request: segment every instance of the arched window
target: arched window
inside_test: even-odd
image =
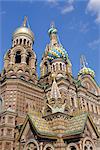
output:
[[[22,39],[20,39],[20,44],[22,44]]]
[[[2,109],[2,98],[0,96],[0,112]]]
[[[19,51],[17,51],[15,57],[15,63],[21,63],[21,52]]]
[[[26,43],[26,39],[24,39],[24,46]]]
[[[87,109],[89,112],[89,104],[87,102]]]
[[[27,66],[28,64],[29,66],[29,62],[31,55],[31,53],[29,51],[27,56],[26,59]]]
[[[71,150],[76,150],[75,146],[71,146],[70,149]]]
[[[67,150],[79,150],[78,146],[74,143],[70,143],[67,148]]]
[[[45,74],[49,73],[48,72],[48,65],[46,61],[44,64],[46,69],[44,70],[46,70]]]
[[[62,64],[60,62],[60,70],[62,70]]]
[[[55,65],[53,63],[53,70],[55,73]]]
[[[27,41],[27,45],[29,46],[29,41]]]
[[[18,44],[18,38],[16,41],[16,44]]]
[[[39,146],[36,140],[34,139],[30,139],[25,145],[23,150],[39,150]]]
[[[72,96],[71,99],[72,106],[74,106],[74,98]]]
[[[56,70],[58,70],[58,63],[56,63]]]

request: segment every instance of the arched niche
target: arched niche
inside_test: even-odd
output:
[[[94,144],[93,140],[89,137],[85,137],[83,141],[83,150],[96,150],[95,144]]]
[[[45,145],[43,150],[54,150],[54,148],[52,144],[47,144]]]
[[[38,142],[34,139],[30,139],[25,145],[23,150],[39,150],[39,146]]]
[[[3,101],[1,97],[0,98],[0,111],[2,111],[3,103]]]
[[[67,150],[79,150],[79,148],[75,143],[72,143],[68,144],[68,145],[66,149]]]
[[[17,63],[21,63],[21,52],[22,51],[18,50],[15,55],[15,61],[16,65]]]

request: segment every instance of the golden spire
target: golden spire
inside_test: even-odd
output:
[[[23,27],[26,27],[26,23],[28,18],[27,17],[26,15],[24,18],[23,25]]]

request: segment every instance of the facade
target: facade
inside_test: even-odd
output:
[[[53,24],[48,31],[50,39],[50,43],[46,45],[45,49],[40,66],[41,75],[39,79],[36,71],[37,61],[35,52],[33,48],[34,40],[34,35],[30,28],[27,25],[27,18],[25,17],[24,21],[22,26],[16,29],[12,37],[12,44],[10,49],[6,53],[4,57],[4,67],[0,76],[0,150],[100,150],[100,140],[99,136],[100,130],[100,89],[96,82],[94,78],[95,74],[93,70],[87,67],[84,56],[81,59],[81,68],[78,74],[77,79],[74,78],[72,72],[72,65],[67,53],[65,49],[59,41],[57,30]]]

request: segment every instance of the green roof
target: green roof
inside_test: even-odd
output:
[[[24,130],[28,120],[29,120],[29,121],[31,124],[33,128],[39,136],[44,136],[42,137],[53,139],[57,139],[57,135],[52,129],[48,121],[46,121],[43,117],[42,119],[42,115],[35,112],[33,113],[28,114],[24,123],[21,129],[20,133],[18,137],[19,140]],[[63,135],[64,138],[67,137],[80,134],[84,132],[85,124],[86,126],[87,119],[89,119],[96,133],[97,137],[99,137],[99,134],[91,118],[88,114],[88,113],[85,112],[79,115],[75,116],[74,116],[71,118],[67,119],[66,128]]]
[[[67,122],[66,128],[67,128],[65,132],[66,135],[73,135],[77,134],[82,133],[82,132],[84,129],[85,124],[87,119],[88,114],[86,113],[82,113],[84,114],[81,114],[77,116],[73,117],[70,119],[68,119],[68,124]]]
[[[55,135],[52,130],[50,126],[47,121],[43,118],[42,117],[42,116],[30,114],[28,114],[29,119],[35,128],[38,133],[42,135],[55,136]]]

